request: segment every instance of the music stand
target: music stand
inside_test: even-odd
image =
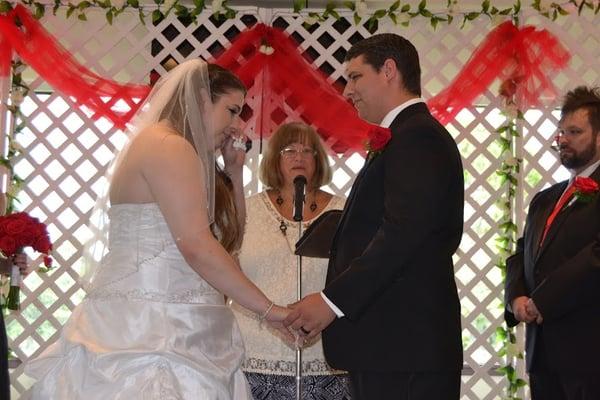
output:
[[[317,258],[329,258],[330,250],[334,236],[342,214],[342,210],[330,210],[325,212],[315,220],[312,223],[296,243],[295,255]]]

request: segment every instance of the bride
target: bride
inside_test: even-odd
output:
[[[255,315],[290,336],[280,323],[289,314],[287,309],[273,304],[241,271],[217,239],[227,235],[227,218],[215,218],[223,215],[223,204],[215,204],[215,150],[232,145],[245,95],[245,88],[236,76],[224,69],[195,59],[181,64],[157,82],[134,122],[136,128],[128,144],[117,158],[111,178],[108,252],[89,275],[86,298],[75,309],[57,341],[26,366],[25,372],[37,380],[29,394],[35,399],[112,399],[166,400],[171,399],[249,399],[250,395],[240,367],[244,351],[240,334],[232,313],[224,304],[223,294],[252,311]]]

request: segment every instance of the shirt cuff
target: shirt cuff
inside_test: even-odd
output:
[[[320,292],[320,294],[323,299],[326,303],[332,310],[337,316],[339,318],[341,318],[345,316],[343,312],[333,303],[327,298],[323,292]]]

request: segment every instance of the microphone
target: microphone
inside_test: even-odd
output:
[[[303,207],[305,195],[305,189],[307,181],[306,177],[302,175],[299,175],[294,178],[293,182],[294,186],[294,210],[293,217],[294,221],[302,221],[303,217]]]

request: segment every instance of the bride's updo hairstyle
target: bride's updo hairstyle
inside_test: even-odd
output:
[[[224,172],[215,164],[216,171],[215,178],[215,211],[214,222],[211,227],[213,232],[225,249],[230,253],[238,249],[241,244],[243,231],[243,227],[239,225],[236,215],[236,210],[232,192],[233,188],[230,180]],[[208,70],[211,98],[213,104],[218,100],[220,96],[236,91],[241,91],[245,96],[247,92],[246,87],[238,77],[230,71],[222,67],[215,64],[208,64]]]

